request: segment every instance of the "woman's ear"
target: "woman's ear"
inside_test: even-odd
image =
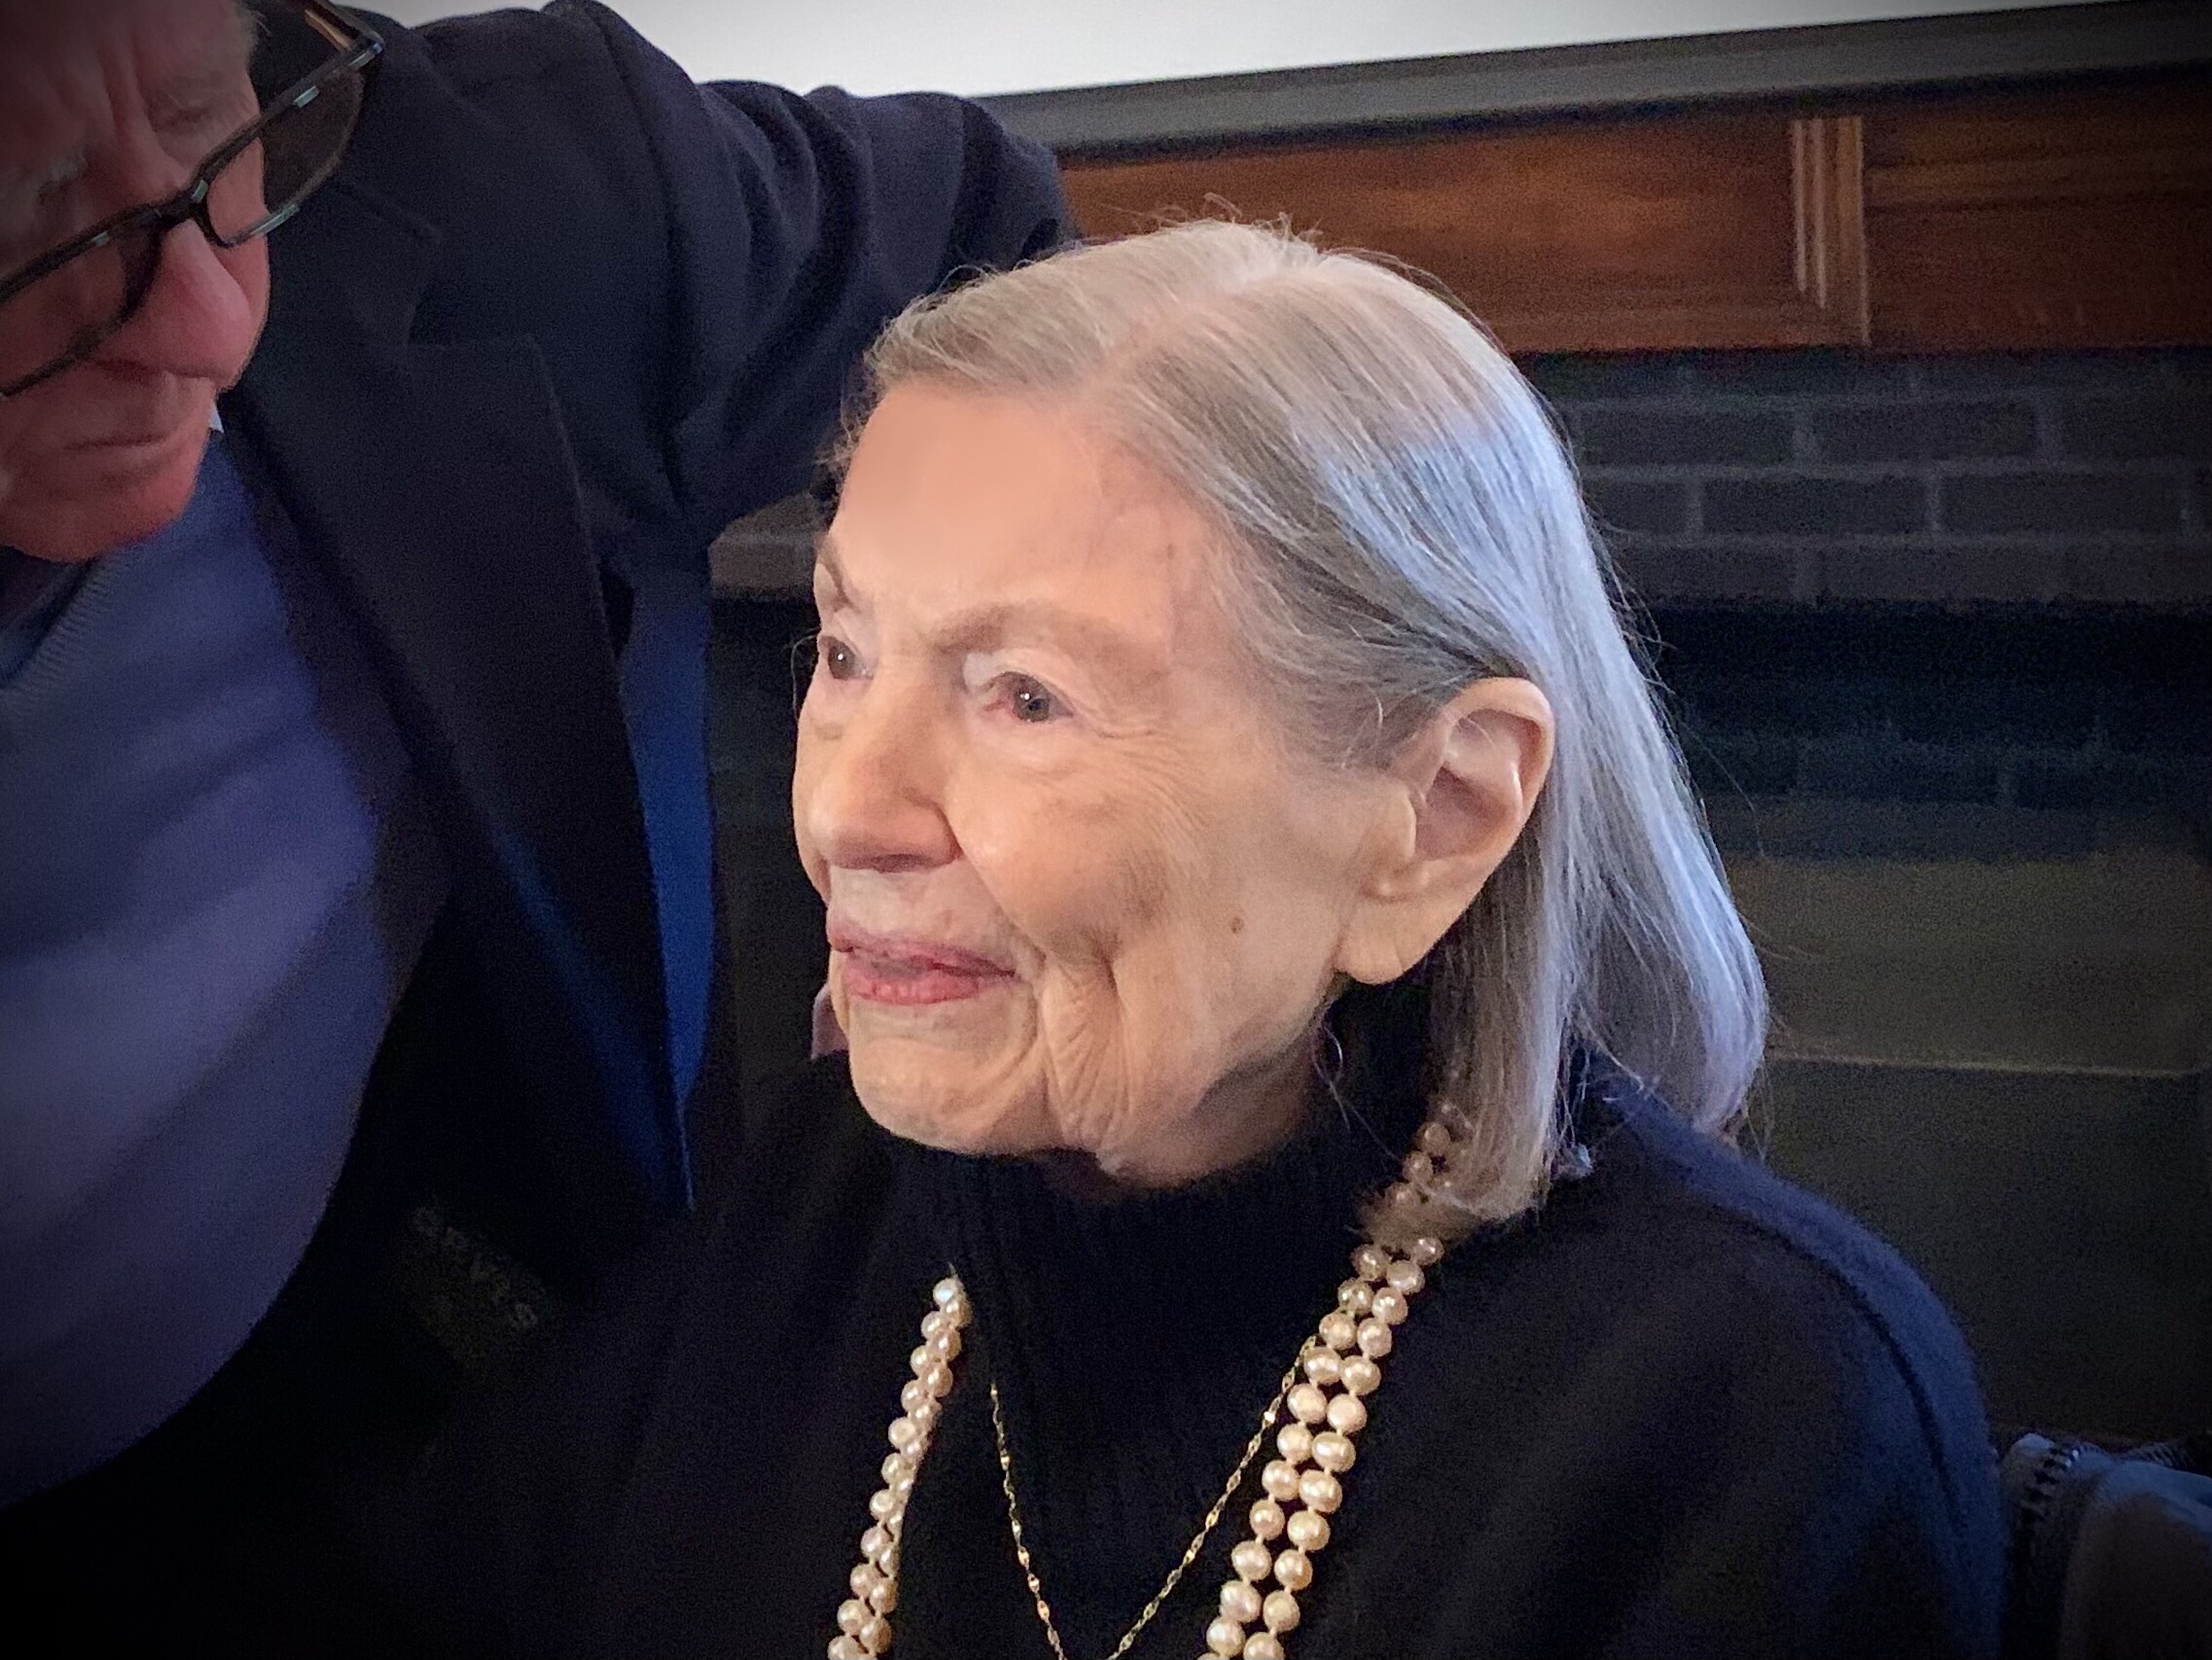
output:
[[[1390,766],[1391,795],[1353,915],[1340,943],[1337,968],[1366,984],[1387,983],[1413,968],[1464,912],[1523,832],[1550,771],[1555,735],[1554,714],[1543,691],[1525,679],[1483,679],[1467,687],[1407,741]]]

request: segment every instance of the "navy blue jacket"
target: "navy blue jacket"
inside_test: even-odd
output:
[[[689,1198],[681,1058],[698,1050],[715,917],[704,723],[710,542],[730,522],[804,485],[861,350],[891,314],[966,266],[1014,264],[1061,238],[1065,212],[1051,157],[950,97],[865,99],[742,85],[700,87],[593,0],[556,0],[543,13],[509,12],[410,30],[375,19],[389,48],[344,167],[271,243],[275,286],[268,330],[248,376],[223,406],[226,425],[348,604],[435,801],[455,878],[452,901],[387,1044],[368,1112],[391,1098],[442,1139],[440,1173],[547,1271],[582,1280]],[[696,982],[670,1014],[669,970]]]

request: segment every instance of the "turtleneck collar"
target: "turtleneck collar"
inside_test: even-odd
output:
[[[1173,1190],[1079,1197],[1043,1163],[912,1150],[917,1191],[973,1300],[976,1393],[995,1379],[1002,1398],[1025,1525],[1073,1650],[1104,1649],[1156,1589],[1216,1500],[1298,1353],[1348,1272],[1363,1202],[1390,1179],[1421,1116],[1418,1090],[1377,1088],[1355,1061],[1320,1100],[1292,1141],[1264,1158]]]

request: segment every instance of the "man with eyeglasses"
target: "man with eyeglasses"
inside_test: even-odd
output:
[[[704,735],[707,545],[724,525],[803,484],[856,355],[890,312],[965,267],[1009,264],[1057,241],[1064,214],[1051,159],[958,101],[696,86],[591,0],[405,30],[308,0],[0,0],[0,1590],[16,1630],[57,1614],[85,1649],[296,1647],[324,1601],[323,1551],[366,1464],[420,1441],[456,1375],[488,1370],[692,1189],[687,1111],[745,976],[718,959]]]

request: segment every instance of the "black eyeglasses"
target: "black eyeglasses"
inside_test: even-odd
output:
[[[336,171],[353,136],[385,43],[324,0],[289,0],[306,23],[339,53],[275,98],[257,119],[210,153],[182,191],[164,202],[130,209],[88,230],[0,282],[0,401],[18,395],[86,360],[131,320],[152,291],[168,233],[194,221],[215,247],[240,248],[285,224]]]

